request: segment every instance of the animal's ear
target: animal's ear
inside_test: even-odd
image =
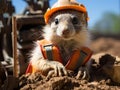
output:
[[[86,21],[85,19],[86,22],[87,27],[88,26],[89,16],[88,18],[88,13],[86,13],[88,12],[84,13]]]

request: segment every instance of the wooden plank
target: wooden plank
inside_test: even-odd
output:
[[[16,17],[13,16],[12,19],[12,39],[13,51],[13,55],[14,63],[13,67],[14,65],[13,70],[13,75],[14,77],[18,77],[18,61],[17,48],[17,28]]]
[[[27,16],[16,16],[16,20],[18,23],[16,24],[23,24],[21,25],[32,24],[43,24],[44,25],[45,24],[43,15],[39,15],[29,16],[25,15]]]

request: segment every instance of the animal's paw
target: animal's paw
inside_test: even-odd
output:
[[[84,79],[89,80],[90,78],[90,76],[88,68],[84,66],[81,66],[78,71],[77,76],[76,74],[76,79]]]
[[[51,69],[48,73],[47,77],[58,76],[67,76],[68,74],[66,69],[60,62],[52,61],[48,64],[50,64],[50,67]]]

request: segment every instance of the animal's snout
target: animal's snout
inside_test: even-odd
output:
[[[67,29],[68,30],[63,30],[62,34],[65,35],[69,34],[69,30]]]

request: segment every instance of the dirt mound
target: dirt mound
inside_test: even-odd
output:
[[[104,52],[112,54],[116,56],[119,56],[120,58],[120,52],[119,54],[120,50],[120,40],[118,39],[110,38],[106,38],[102,37],[102,38],[95,39],[91,44],[91,47],[95,54],[96,53]]]
[[[93,56],[92,61],[91,71],[90,75],[91,77],[89,81],[85,80],[80,80],[76,78],[77,75],[73,72],[68,72],[72,75],[68,76],[58,77],[53,77],[49,79],[43,76],[39,73],[23,75],[24,76],[20,77],[20,82],[19,84],[20,90],[52,90],[94,90],[92,89],[101,90],[111,90],[116,89],[114,90],[120,89],[120,86],[118,82],[120,82],[119,74],[117,75],[115,70],[114,72],[114,68],[117,68],[117,70],[120,69],[116,67],[116,65],[120,66],[120,63],[117,62],[119,58],[117,58],[109,54],[107,54],[101,53],[103,54],[99,54],[99,61],[98,58],[94,58],[97,56],[98,57],[98,54]],[[120,73],[120,70],[119,71]],[[117,78],[114,78],[115,77]]]

